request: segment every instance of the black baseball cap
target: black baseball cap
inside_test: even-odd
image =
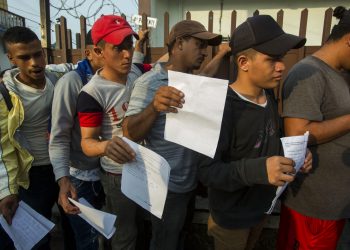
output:
[[[232,34],[232,37],[230,43],[231,50],[234,55],[242,51],[247,49],[252,48],[259,52],[272,56],[281,56],[287,53],[291,49],[296,49],[301,47],[305,45],[306,39],[301,37],[290,34],[285,33],[279,25],[271,16],[267,15],[260,15],[256,16],[250,17],[243,23],[236,28]]]

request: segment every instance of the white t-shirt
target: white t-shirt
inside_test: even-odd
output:
[[[48,150],[49,134],[49,128],[51,112],[51,108],[54,91],[54,85],[47,77],[46,80],[45,89],[36,89],[24,84],[18,80],[18,73],[14,78],[16,86],[14,90],[21,100],[24,110],[24,120],[19,129],[19,133],[25,140],[34,159],[32,166],[49,165],[50,161]]]

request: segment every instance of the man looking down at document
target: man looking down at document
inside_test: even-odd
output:
[[[186,73],[192,73],[193,70],[199,69],[207,54],[207,45],[219,45],[222,39],[221,35],[214,34],[207,31],[203,25],[195,21],[186,20],[178,23],[171,30],[168,43],[169,61],[166,63],[158,63],[154,65],[153,69],[136,80],[135,87],[132,94],[127,112],[123,124],[123,129],[124,135],[135,141],[139,141],[145,139],[147,147],[164,157],[168,162],[171,168],[168,190],[162,221],[154,216],[151,217],[152,223],[152,230],[151,249],[165,249],[169,250],[181,248],[180,243],[180,233],[184,223],[186,215],[188,203],[194,194],[194,190],[197,184],[197,154],[192,151],[174,143],[164,140],[164,132],[166,112],[177,112],[177,108],[181,108],[184,103],[184,94],[173,87],[168,86],[168,70],[176,71]]]
[[[208,234],[214,237],[215,249],[246,250],[253,249],[263,227],[267,212],[276,193],[276,186],[281,186],[294,180],[294,163],[291,159],[280,156],[282,154],[280,138],[282,136],[280,119],[278,115],[277,105],[272,89],[278,86],[285,68],[282,58],[290,49],[302,47],[305,43],[306,39],[285,33],[271,16],[264,15],[250,17],[233,32],[230,44],[238,72],[237,80],[229,85],[228,89],[219,142],[214,162],[209,158],[202,161],[199,172],[200,180],[209,187],[209,200],[210,216],[208,220]],[[309,154],[303,167],[303,171],[308,171],[311,167],[311,155]]]

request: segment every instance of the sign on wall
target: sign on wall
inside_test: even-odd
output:
[[[157,18],[147,17],[147,27],[156,28],[157,24]],[[133,15],[132,18],[132,22],[136,24],[137,25],[141,26],[142,24],[142,16],[140,15]]]

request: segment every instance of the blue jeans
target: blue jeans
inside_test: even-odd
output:
[[[91,226],[87,222],[77,215],[68,215],[69,220],[75,236],[76,248],[79,250],[97,250],[99,247],[98,237],[99,233]],[[105,195],[100,181],[83,181],[73,177],[70,177],[71,182],[75,187],[79,198],[84,197],[95,209],[101,209],[105,202]]]
[[[162,219],[160,219],[152,215],[151,214],[152,228],[152,236],[150,248],[152,250],[176,250],[183,249],[183,245],[184,241],[182,233],[183,227],[184,226],[188,208],[191,200],[195,194],[195,191],[191,191],[186,193],[176,193],[168,191],[164,209]]]
[[[115,225],[117,229],[116,232],[111,239],[111,246],[112,250],[132,250],[136,249],[137,233],[137,217],[138,205],[124,195],[121,191],[121,175],[113,175],[106,173],[102,173],[101,177],[101,181],[103,185],[104,190],[106,194],[106,204],[105,211],[117,215]]]
[[[30,184],[28,190],[21,187],[19,189],[19,198],[29,205],[33,209],[45,217],[50,220],[52,213],[52,209],[54,205],[58,198],[58,192],[59,188],[55,180],[51,164],[46,166],[32,166],[29,172],[29,176]],[[70,236],[72,233],[68,223],[67,218],[64,214],[62,209],[60,209],[61,217],[62,221],[62,225],[64,236],[64,245],[67,250],[75,249],[74,239],[70,238]],[[48,234],[32,249],[39,250],[46,250],[50,249],[50,234]],[[5,249],[14,249],[12,241],[7,235],[6,233],[0,233],[1,247],[4,241]]]

